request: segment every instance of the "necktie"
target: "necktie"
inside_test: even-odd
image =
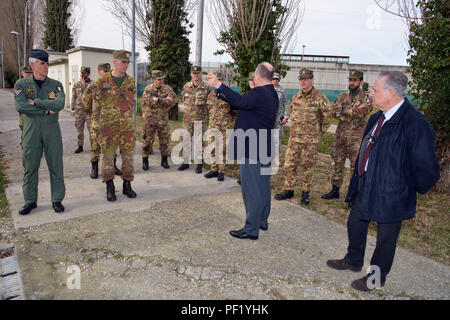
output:
[[[369,141],[367,148],[364,153],[362,162],[361,163],[359,169],[359,175],[361,176],[364,174],[367,161],[368,160],[370,151],[374,143],[374,142],[378,135],[380,131],[385,118],[384,114],[382,114],[377,124],[377,126],[373,135]]]

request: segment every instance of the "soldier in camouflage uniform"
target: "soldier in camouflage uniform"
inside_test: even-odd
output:
[[[322,199],[328,199],[339,198],[339,190],[343,181],[345,159],[349,157],[351,172],[353,172],[355,162],[359,152],[360,142],[365,128],[367,115],[372,111],[372,105],[363,89],[360,87],[363,82],[363,72],[355,70],[350,70],[349,75],[349,91],[345,92],[338,96],[332,109],[333,116],[339,120],[335,135],[335,141],[331,150],[331,156],[334,162],[332,181],[332,189],[329,193],[322,195]]]
[[[203,176],[208,179],[217,177],[219,181],[223,181],[224,177],[226,157],[226,129],[233,129],[233,125],[237,112],[236,110],[231,108],[229,104],[217,97],[217,89],[209,94],[207,103],[209,115],[209,129],[215,129],[220,131],[222,135],[222,143],[223,155],[219,156],[218,163],[212,161],[210,171]],[[223,75],[217,71],[214,73],[219,81],[223,83]],[[216,149],[210,154],[214,157],[216,154]],[[214,142],[215,138],[212,136],[210,143]]]
[[[274,199],[281,200],[288,199],[293,197],[294,193],[293,189],[297,179],[296,169],[299,159],[302,172],[301,184],[302,194],[301,204],[308,205],[310,201],[309,194],[312,183],[312,169],[315,164],[318,151],[318,147],[321,135],[326,131],[330,123],[330,115],[331,111],[327,97],[315,89],[313,85],[314,81],[312,70],[302,69],[299,74],[300,85],[302,90],[295,94],[290,103],[290,118],[292,122],[284,166],[285,185],[284,192],[276,195]]]
[[[73,87],[72,92],[72,102],[71,106],[72,110],[75,110],[75,124],[78,133],[77,138],[78,147],[74,153],[79,153],[83,151],[84,133],[84,126],[85,121],[89,132],[90,132],[90,117],[85,111],[82,100],[83,93],[89,84],[92,83],[91,79],[89,78],[90,74],[90,68],[88,67],[82,66],[81,69],[80,81],[76,82]]]
[[[170,86],[164,84],[164,76],[162,71],[158,70],[152,70],[152,83],[145,88],[142,99],[142,114],[144,121],[144,129],[143,136],[144,142],[142,146],[143,170],[148,170],[149,168],[148,158],[152,149],[155,135],[157,132],[159,141],[159,147],[161,154],[161,166],[168,170],[169,166],[167,160],[169,153],[169,111],[177,102],[177,96]]]
[[[21,77],[23,78],[27,78],[33,75],[33,73],[32,69],[28,66],[25,66],[21,68]],[[21,113],[19,113],[19,127],[23,132],[23,117]]]
[[[122,163],[123,194],[130,198],[135,198],[136,194],[131,187],[131,183],[134,179],[134,168],[133,157],[136,139],[134,129],[134,107],[136,91],[136,87],[134,79],[126,73],[127,68],[130,61],[130,53],[123,50],[113,51],[113,58],[114,70],[100,78],[96,82],[97,89],[94,98],[93,102],[98,109],[99,118],[98,123],[98,137],[102,152],[102,177],[107,186],[107,201],[116,201],[115,188],[113,181],[114,177],[114,158],[117,147],[120,147]]]
[[[202,81],[202,68],[198,66],[193,66],[191,69],[191,76],[192,80],[184,85],[182,92],[182,97],[184,104],[184,108],[183,127],[189,131],[191,138],[194,134],[194,121],[202,121],[202,138],[205,131],[206,131],[206,127],[208,114],[207,101],[208,96],[211,91],[208,85]],[[189,168],[189,164],[184,163],[177,169],[181,171]],[[198,164],[196,170],[198,174],[202,173],[202,164]]]
[[[272,82],[277,93],[279,101],[279,107],[276,118],[274,129],[279,129],[279,151],[281,154],[281,141],[284,135],[284,131],[283,126],[287,123],[289,116],[289,104],[288,97],[286,91],[283,87],[279,85],[280,77],[278,73],[274,73],[273,77]]]

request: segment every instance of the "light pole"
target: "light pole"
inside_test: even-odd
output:
[[[10,33],[16,35],[17,39],[17,47],[18,63],[18,76],[20,80],[21,75],[21,71],[20,56],[20,52],[19,35],[20,35],[19,32],[15,31],[11,31]]]
[[[304,57],[305,45],[301,46],[303,47],[302,60],[302,67],[303,65]]]

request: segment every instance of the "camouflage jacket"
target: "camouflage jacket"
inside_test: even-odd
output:
[[[98,110],[98,124],[103,134],[113,135],[126,131],[134,131],[134,105],[135,101],[136,87],[134,79],[127,74],[121,87],[119,89],[114,81],[110,72],[96,81],[96,89],[93,98],[94,105]]]
[[[346,135],[352,132],[362,135],[366,124],[367,115],[372,111],[372,104],[365,92],[363,90],[359,89],[356,94],[352,97],[349,92],[345,92],[339,95],[334,104],[332,109],[333,111],[333,116],[339,119],[337,130],[337,134],[342,133]]]
[[[87,87],[83,94],[82,98],[82,102],[84,107],[85,112],[90,115],[92,115],[91,120],[91,127],[96,125],[100,117],[98,107],[97,109],[94,103],[94,99],[93,99],[97,91],[97,82],[91,82]]]
[[[297,92],[293,97],[290,103],[290,118],[292,123],[291,130],[295,130],[290,136],[295,136],[299,143],[318,143],[322,134],[327,130],[330,123],[330,118],[331,110],[329,101],[326,96],[318,91],[314,87],[306,94],[302,91]]]
[[[84,108],[82,100],[83,94],[88,85],[92,83],[92,79],[90,79],[83,84],[79,81],[75,83],[72,89],[72,95],[71,106],[72,110],[80,111],[84,111]]]
[[[217,91],[212,91],[208,96],[207,106],[210,118],[209,119],[209,128],[216,128],[220,130],[225,129],[231,129],[233,122],[235,119],[237,114],[237,110],[231,108],[229,104],[222,100],[217,97]]]
[[[174,92],[171,87],[167,85],[163,85],[160,89],[153,85],[155,84],[149,84],[145,89],[142,98],[142,112],[145,116],[145,120],[151,124],[162,123],[167,123],[169,119],[168,115],[168,111],[177,103],[177,96]]]
[[[208,85],[202,81],[196,88],[192,81],[185,84],[182,91],[182,97],[184,104],[185,110],[184,112],[191,115],[192,120],[203,120],[203,118],[207,116],[208,112],[207,107],[207,97],[211,91]]]
[[[277,122],[279,122],[282,117],[286,118],[287,121],[289,117],[289,102],[288,97],[286,91],[283,87],[279,86],[277,87],[279,88],[274,87],[277,93],[279,101],[279,108],[277,114]]]

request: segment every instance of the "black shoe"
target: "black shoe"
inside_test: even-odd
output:
[[[321,198],[324,199],[328,200],[336,198],[337,199],[339,199],[339,187],[338,187],[334,185],[333,184],[332,189],[329,193],[325,194],[323,194]]]
[[[280,201],[281,200],[289,199],[293,197],[294,195],[294,191],[292,190],[285,190],[281,193],[274,196],[275,199]]]
[[[268,230],[268,227],[263,228],[265,227],[260,227],[261,230],[266,231]]]
[[[56,213],[60,213],[64,212],[65,209],[61,202],[55,202],[51,204],[53,205],[52,206],[54,210]]]
[[[78,153],[83,152],[83,146],[78,146],[78,148],[73,152],[77,154]]]
[[[170,167],[167,160],[168,157],[166,156],[162,156],[161,165],[164,169],[169,169]]]
[[[107,200],[110,201],[116,201],[115,188],[113,180],[110,180],[106,182],[107,192]]]
[[[129,198],[136,198],[137,194],[132,190],[130,181],[124,180],[123,183],[123,194],[127,196]]]
[[[143,167],[142,167],[144,171],[145,171],[149,170],[149,166],[148,157],[144,157],[142,158],[143,162]]]
[[[372,284],[371,288],[368,287],[368,280],[370,283],[369,276],[370,275],[365,275],[365,276],[352,282],[351,284],[352,288],[353,288],[360,291],[367,292],[371,291],[375,289],[379,289],[385,285],[385,281],[380,283],[380,288],[376,288],[375,285],[376,284]]]
[[[212,170],[210,171],[203,176],[208,179],[215,177],[218,177],[219,173],[216,171],[212,171]]]
[[[238,230],[233,230],[229,232],[231,236],[241,239],[245,239],[256,240],[258,239],[258,236],[253,236],[247,233],[242,229]]]
[[[224,173],[223,172],[219,172],[217,179],[219,181],[224,181]]]
[[[114,165],[115,175],[120,176],[122,175],[122,173],[120,169],[118,169],[118,167],[116,165],[116,156],[114,159]]]
[[[305,206],[309,205],[310,201],[309,194],[309,192],[302,192],[302,197],[301,204],[303,205],[307,205]]]
[[[92,163],[91,161],[92,167],[90,178],[93,179],[97,179],[98,177],[98,161],[93,161]]]
[[[239,180],[241,179],[237,180],[237,182],[240,186],[241,184],[241,180]]]
[[[180,171],[181,171],[185,170],[189,168],[189,165],[187,164],[183,164],[177,169]]]
[[[19,210],[19,214],[24,215],[26,215],[30,213],[32,209],[36,208],[37,207],[37,203],[35,202],[31,203],[26,203],[23,208]]]
[[[350,270],[354,272],[360,272],[362,269],[362,267],[360,267],[347,263],[344,257],[344,259],[333,260],[329,260],[327,261],[327,265],[331,268],[338,270]]]
[[[198,164],[195,171],[197,174],[201,174],[202,172],[202,164]]]

